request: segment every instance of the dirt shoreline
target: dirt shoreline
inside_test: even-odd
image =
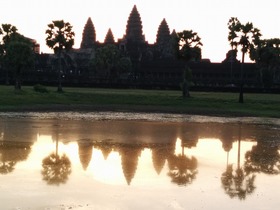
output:
[[[185,109],[173,107],[157,106],[138,105],[134,106],[130,105],[83,105],[85,104],[80,105],[74,104],[76,105],[66,105],[54,104],[52,105],[21,106],[13,107],[1,107],[0,112],[106,112],[104,111],[111,112],[126,112],[131,113],[135,112],[144,113],[153,113],[176,114],[199,115],[207,116],[222,117],[260,117],[260,116],[241,113],[231,112],[225,112],[221,113],[220,111],[214,110],[209,110],[186,108]]]
[[[280,127],[280,118],[263,117],[259,116],[244,115],[240,113],[218,113],[214,111],[204,110],[188,110],[172,109],[171,107],[147,106],[137,106],[97,105],[44,105],[40,106],[22,106],[5,109],[0,110],[0,118],[30,118],[39,120],[46,119],[82,120],[133,120],[140,121],[138,120],[164,122],[197,122],[201,123],[205,122],[212,123],[238,123],[259,124]]]

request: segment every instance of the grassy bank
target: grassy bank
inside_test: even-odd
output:
[[[47,87],[48,93],[35,92],[32,87],[22,87],[22,91],[15,91],[12,86],[0,86],[0,111],[61,111],[78,110],[93,111],[98,110],[127,111],[167,112],[194,114],[232,116],[243,116],[280,117],[280,95],[264,94],[245,94],[244,97],[245,104],[238,104],[238,93],[191,92],[191,98],[187,99],[182,99],[180,91],[146,90],[130,90],[108,89],[82,88],[64,88],[64,93],[57,93],[55,87]]]

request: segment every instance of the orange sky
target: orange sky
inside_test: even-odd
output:
[[[6,1],[2,0],[1,4],[0,23],[9,23],[16,26],[23,35],[36,39],[40,43],[42,52],[52,52],[45,44],[45,31],[49,23],[53,20],[58,20],[62,19],[71,23],[76,34],[74,47],[79,48],[81,42],[82,32],[87,19],[91,17],[95,27],[98,41],[103,42],[108,29],[111,28],[116,40],[122,37],[125,32],[128,17],[135,3],[142,18],[143,29],[146,39],[149,43],[154,43],[156,39],[156,35],[158,27],[163,18],[166,18],[168,24],[171,31],[174,29],[178,32],[184,30],[192,30],[198,33],[202,40],[203,45],[202,52],[202,58],[208,58],[213,62],[221,62],[225,57],[226,53],[230,48],[227,39],[228,32],[227,23],[230,17],[237,17],[242,23],[253,22],[254,26],[260,29],[264,38],[280,38],[280,0],[268,0],[264,1],[256,0],[198,0],[194,1],[184,0],[163,0],[159,1],[145,0],[53,0],[12,0]]]

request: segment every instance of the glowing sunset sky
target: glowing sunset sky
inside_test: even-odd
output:
[[[52,52],[45,44],[45,32],[49,23],[53,20],[63,20],[71,23],[76,34],[74,48],[79,48],[80,46],[83,29],[88,17],[91,17],[96,31],[97,40],[103,42],[108,29],[111,28],[116,40],[124,36],[128,17],[135,4],[141,16],[143,27],[143,32],[146,38],[149,43],[155,43],[158,27],[163,18],[166,18],[171,32],[174,28],[177,32],[184,30],[192,30],[198,33],[202,40],[203,45],[202,52],[202,57],[211,59],[212,62],[221,62],[225,57],[226,53],[230,48],[227,38],[228,33],[227,24],[230,17],[237,17],[242,23],[253,22],[254,26],[260,29],[264,38],[280,38],[280,0],[268,0],[264,1],[256,0],[197,0],[195,1],[185,0],[93,0],[0,0],[1,4],[0,20],[0,24],[9,23],[16,26],[21,34],[34,39],[41,45],[41,52]]]

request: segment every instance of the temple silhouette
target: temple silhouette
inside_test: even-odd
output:
[[[109,28],[103,43],[96,41],[96,33],[94,25],[90,17],[88,19],[84,27],[80,49],[75,50],[70,53],[76,59],[82,54],[89,59],[90,57],[94,57],[93,53],[99,48],[108,45],[113,45],[117,47],[121,52],[123,57],[126,57],[130,59],[133,65],[133,70],[135,71],[140,70],[143,62],[166,59],[176,59],[176,51],[171,49],[174,45],[173,36],[177,36],[174,30],[171,34],[168,25],[165,19],[163,19],[158,29],[157,36],[155,44],[148,44],[143,33],[143,29],[141,18],[136,6],[135,4],[128,18],[126,29],[124,36],[116,41],[115,40],[112,30]],[[81,68],[80,71],[84,71]]]
[[[187,62],[178,58],[178,38],[175,30],[171,31],[165,18],[159,24],[155,44],[149,44],[145,39],[141,17],[135,4],[131,12],[128,17],[125,33],[122,38],[116,39],[110,27],[102,43],[96,40],[96,31],[93,22],[89,16],[82,33],[82,40],[79,49],[73,49],[69,52],[63,54],[63,59],[62,63],[63,71],[62,76],[64,85],[71,86],[103,87],[126,88],[149,88],[172,89],[179,89],[182,82],[182,77],[184,66],[188,65],[192,71],[192,88],[199,90],[238,90],[240,80],[241,68],[241,63],[237,60],[235,55],[228,53],[225,58],[221,63],[212,63],[209,59]],[[36,62],[34,71],[30,71],[22,76],[24,84],[30,84],[56,85],[57,81],[58,57],[54,54],[39,54],[37,45]],[[252,63],[244,63],[244,74],[245,88],[261,89],[259,74],[256,64]],[[114,54],[118,54],[118,65],[113,65],[115,57],[108,61],[107,67],[97,68],[93,64],[96,62],[98,53],[105,49]],[[5,76],[2,71],[0,77],[0,82],[4,83]]]

